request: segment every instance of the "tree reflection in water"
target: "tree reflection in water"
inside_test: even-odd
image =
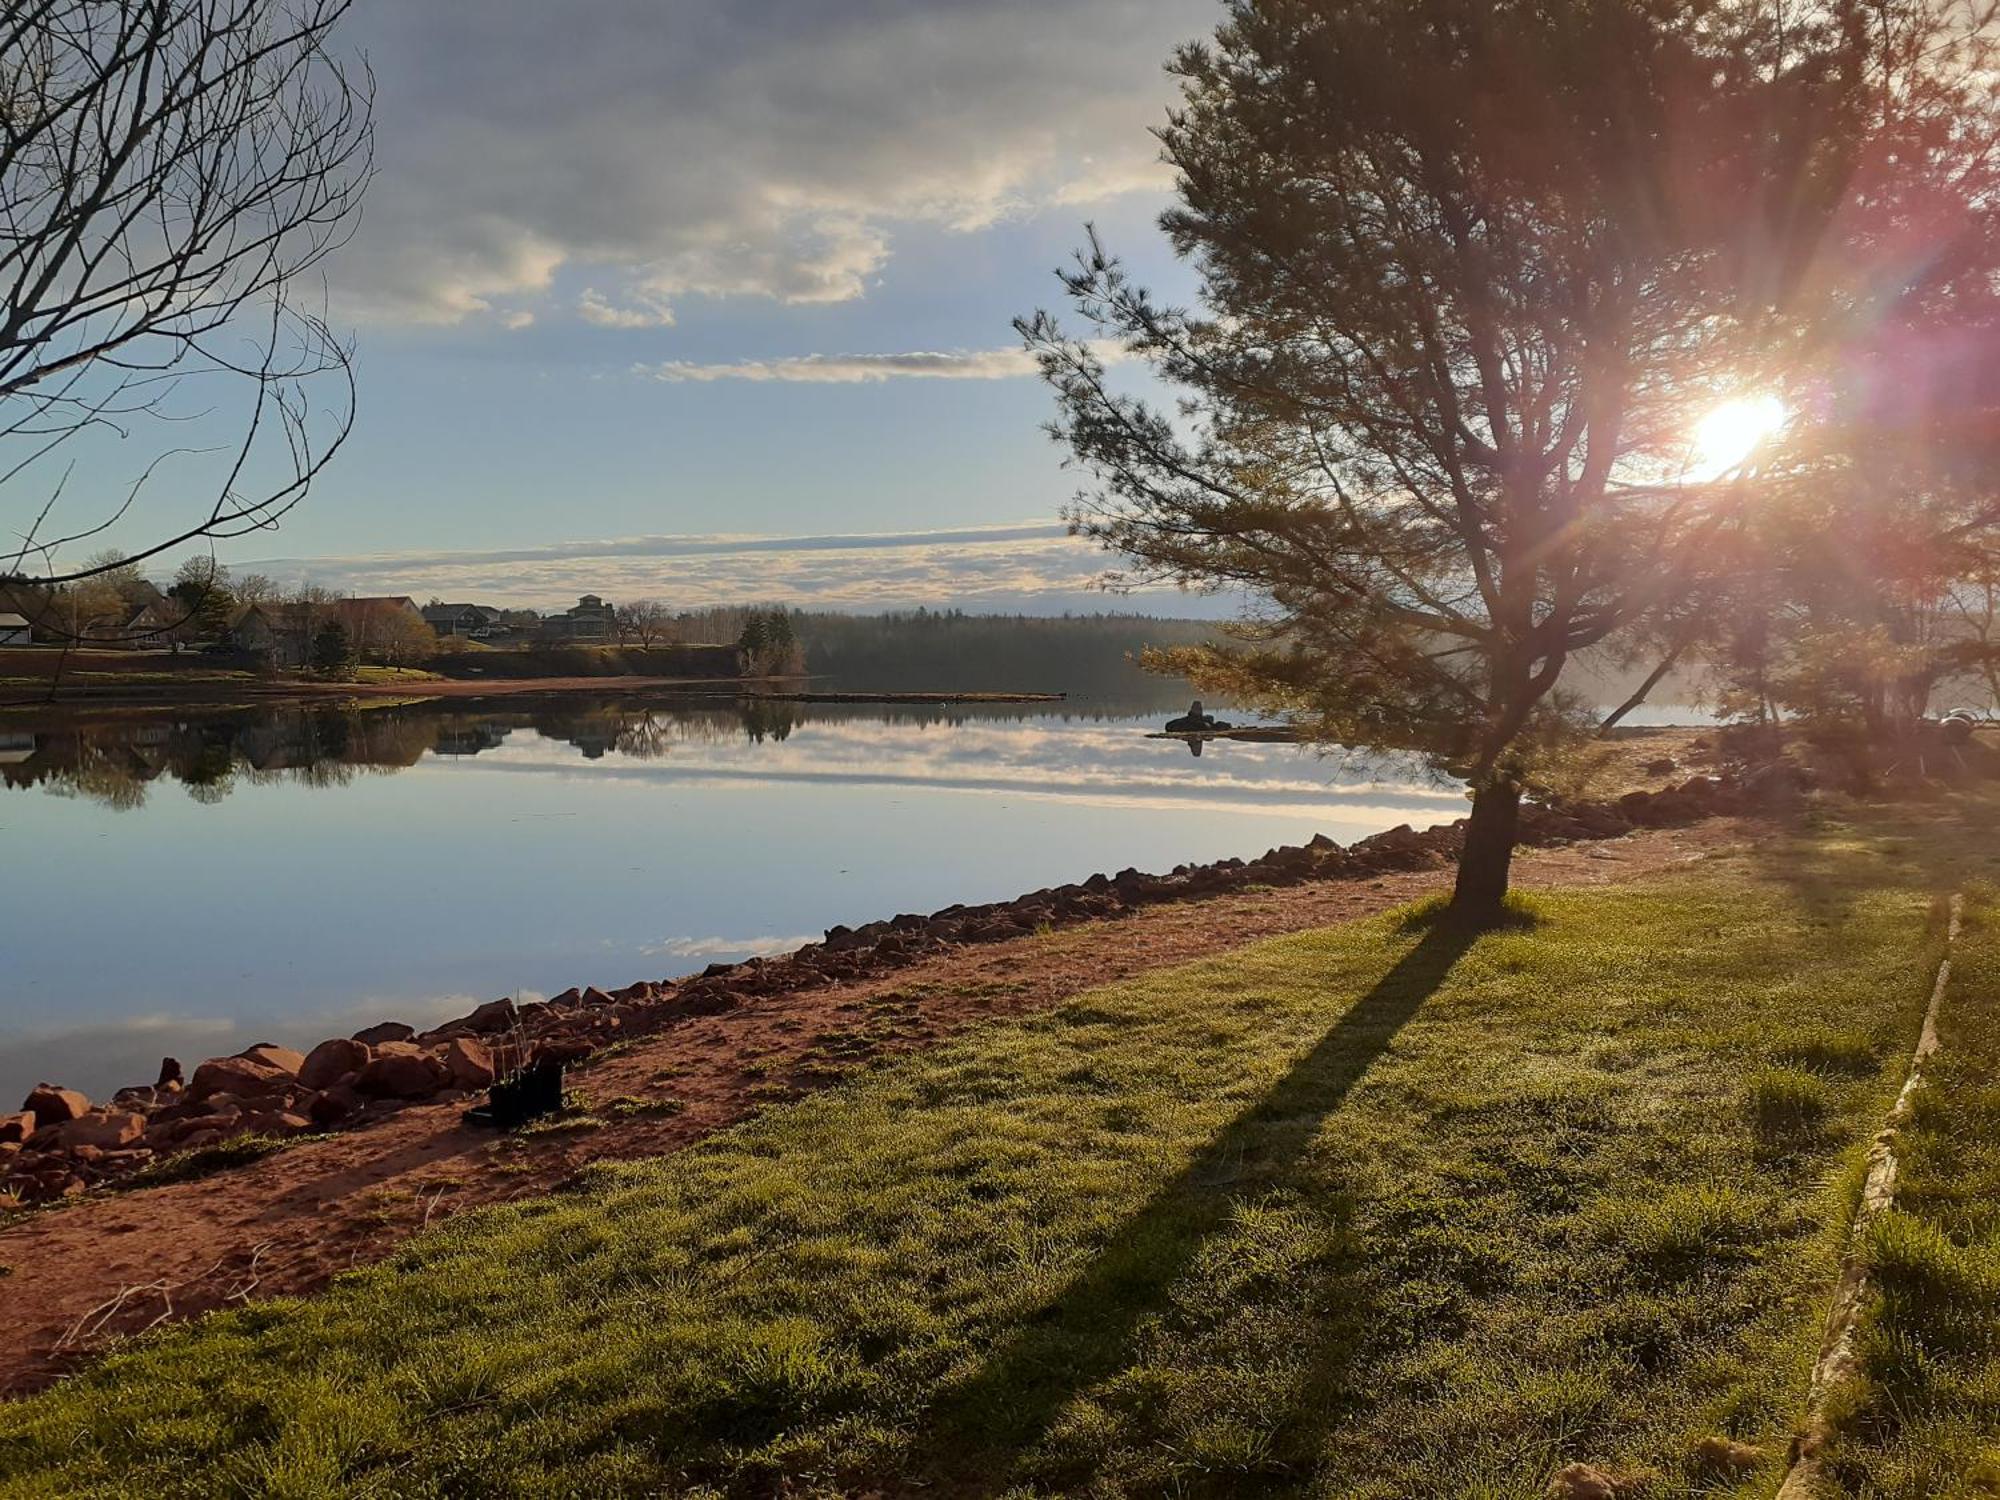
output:
[[[236,788],[281,782],[326,788],[345,786],[359,773],[395,774],[430,756],[465,759],[499,749],[514,734],[528,733],[573,747],[585,759],[663,760],[679,745],[741,739],[757,745],[785,743],[800,725],[818,720],[870,721],[907,727],[1048,719],[1103,721],[1150,709],[1136,705],[1052,708],[1041,704],[815,705],[751,698],[706,707],[585,698],[539,707],[431,703],[333,706],[293,704],[207,711],[183,710],[154,717],[88,715],[46,726],[17,720],[0,728],[0,786],[85,798],[119,810],[143,807],[152,786],[163,778],[180,784],[197,803],[218,804]]]

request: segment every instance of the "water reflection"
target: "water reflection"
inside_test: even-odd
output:
[[[483,708],[473,712],[435,704],[361,706],[279,705],[152,719],[107,716],[43,728],[0,730],[0,786],[86,798],[116,809],[142,808],[156,783],[178,784],[197,802],[218,803],[238,787],[286,782],[318,788],[344,787],[358,774],[391,774],[414,767],[427,756],[464,759],[501,751],[516,734],[568,747],[585,760],[656,760],[692,746],[786,744],[801,723],[910,730],[1038,723],[1130,727],[1136,720],[1119,705],[1064,707],[996,704],[854,706],[751,699],[711,707],[600,700],[548,709]]]
[[[1147,738],[1167,715],[1121,704],[872,706],[641,701],[630,696],[364,706],[269,706],[172,715],[10,723],[0,746],[0,902],[0,1108],[44,1075],[100,1091],[138,1079],[163,1052],[196,1059],[265,1039],[295,1045],[390,1016],[422,1023],[505,993],[552,993],[573,984],[617,985],[792,946],[830,925],[1007,896],[1103,871],[1252,855],[1323,832],[1343,842],[1403,821],[1424,825],[1462,811],[1460,792],[1377,762],[1327,762],[1284,745],[1214,741],[1197,760],[1179,740]]]

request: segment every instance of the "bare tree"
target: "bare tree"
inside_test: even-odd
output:
[[[657,599],[641,599],[619,606],[617,613],[617,628],[621,642],[643,648],[667,643],[671,637],[675,621],[672,612]]]
[[[196,539],[221,539],[271,527],[301,499],[352,428],[351,352],[305,296],[308,274],[350,233],[371,166],[372,77],[330,51],[330,39],[352,0],[18,0],[0,10],[0,514],[12,535],[0,554],[0,575],[36,572],[53,585],[103,572],[98,562],[67,563],[63,551],[130,518],[169,459],[204,460],[210,473],[130,554],[139,561]],[[90,439],[118,440],[121,454],[140,428],[156,436],[140,463],[67,514],[109,466]],[[185,446],[176,424],[207,432],[225,420],[232,436],[213,446]],[[325,382],[336,395],[330,406],[309,399]]]

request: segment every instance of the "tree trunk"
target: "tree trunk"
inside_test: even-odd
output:
[[[1461,917],[1484,920],[1498,916],[1508,890],[1512,856],[1516,840],[1521,789],[1517,782],[1503,777],[1476,787],[1464,844],[1459,861],[1452,910]]]

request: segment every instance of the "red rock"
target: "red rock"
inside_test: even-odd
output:
[[[239,1056],[261,1062],[293,1078],[297,1078],[305,1060],[304,1055],[294,1050],[265,1043],[244,1050]]]
[[[132,1110],[88,1115],[65,1123],[59,1127],[58,1140],[66,1149],[93,1148],[100,1150],[114,1150],[134,1145],[143,1138],[146,1126],[145,1116]]]
[[[311,1129],[313,1122],[307,1116],[287,1111],[271,1111],[244,1116],[243,1127],[250,1133],[268,1135],[286,1135],[300,1133]]]
[[[255,1057],[240,1055],[232,1057],[208,1059],[197,1067],[189,1087],[190,1096],[198,1101],[222,1094],[244,1099],[261,1098],[277,1091],[292,1081],[295,1076]]]
[[[322,1091],[349,1073],[357,1073],[366,1066],[372,1055],[367,1043],[354,1039],[336,1038],[319,1043],[306,1057],[297,1072],[301,1085]]]
[[[414,1099],[428,1097],[445,1082],[445,1067],[438,1059],[407,1042],[384,1042],[357,1076],[356,1087],[360,1093],[380,1097]]]
[[[218,1142],[224,1138],[224,1130],[215,1128],[194,1131],[182,1138],[178,1143],[180,1150],[194,1150]]]
[[[372,1047],[389,1042],[405,1042],[415,1036],[415,1028],[399,1021],[386,1021],[363,1029],[353,1034],[352,1039]]]
[[[81,1117],[90,1109],[90,1100],[83,1093],[46,1083],[36,1085],[21,1105],[22,1112],[32,1113],[40,1125],[54,1124]]]
[[[497,1073],[490,1049],[482,1043],[470,1038],[463,1037],[452,1040],[442,1059],[452,1086],[461,1089],[477,1089],[491,1086]]]
[[[315,1123],[326,1125],[337,1123],[351,1115],[361,1106],[361,1098],[350,1082],[342,1080],[315,1096],[308,1107],[308,1114]]]
[[[533,1057],[535,1061],[550,1060],[568,1063],[587,1057],[594,1049],[594,1043],[582,1038],[549,1038],[539,1043],[534,1050]]]
[[[598,1006],[612,1003],[610,996],[595,986],[585,988],[582,992],[581,997],[582,1003],[588,1006]]]
[[[37,1129],[37,1116],[33,1111],[24,1111],[0,1117],[0,1143],[20,1143],[28,1139]]]
[[[518,1022],[519,1018],[512,1000],[504,998],[478,1006],[466,1019],[464,1023],[469,1030],[476,1034],[488,1034],[513,1028]]]

